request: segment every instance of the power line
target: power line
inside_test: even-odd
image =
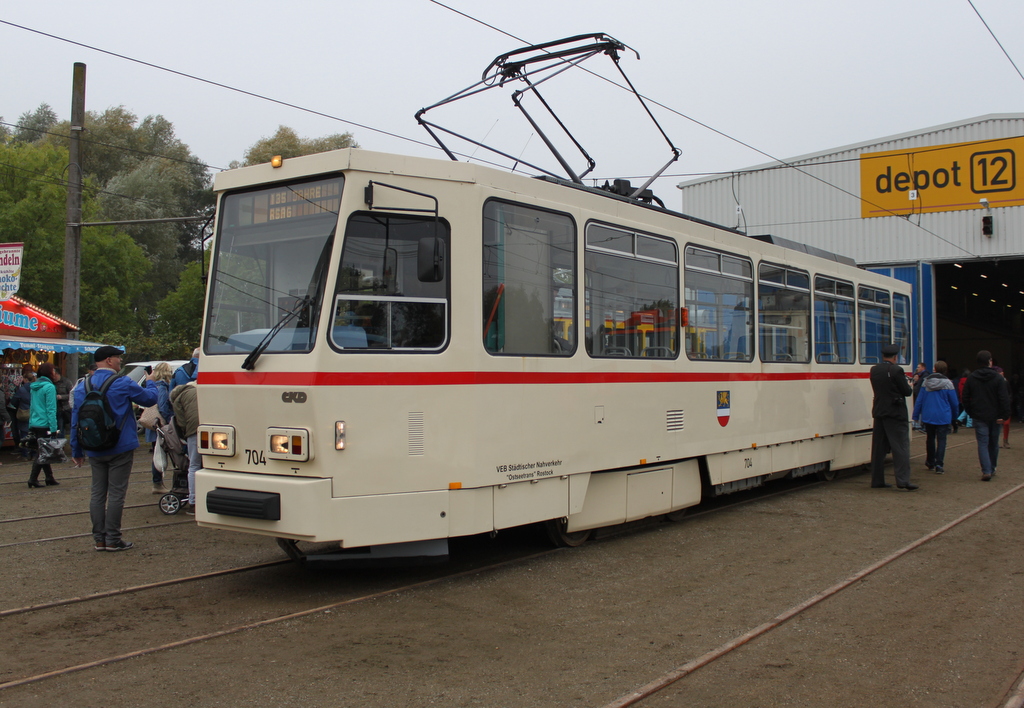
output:
[[[796,165],[774,156],[741,140],[643,94],[638,94],[644,99],[678,116],[770,159],[856,199],[869,205],[888,212],[895,217],[900,215],[870,201],[861,196],[810,173]],[[450,7],[436,0],[428,0],[433,3],[457,14],[523,43],[530,44],[525,40],[491,25],[463,12]],[[959,249],[974,257],[978,256],[974,253],[928,229],[917,223],[907,222],[949,245]],[[575,68],[581,69],[589,74],[623,90],[630,90],[611,79],[600,75],[582,66],[575,65]]]
[[[336,121],[362,129],[434,149],[439,149],[435,145],[352,121],[343,118],[267,96],[159,65],[79,42],[4,20],[0,19],[0,23],[19,29],[107,55],[169,73],[237,93]]]
[[[85,144],[95,145],[151,157],[155,157],[167,160],[209,169],[222,170],[226,168],[209,165],[197,159],[193,160],[173,157],[166,155],[139,150],[125,146],[106,143],[94,140],[90,140],[83,137],[79,141]],[[37,133],[67,139],[69,135],[4,121],[0,121],[0,125],[6,126]]]
[[[1017,66],[984,18],[975,6],[972,0],[967,0],[971,7],[977,15],[996,43],[1002,51],[1019,76],[1024,80],[1024,75]]]
[[[147,202],[153,205],[166,207],[176,209],[180,209],[181,205],[164,202],[147,197],[135,197],[85,185],[93,194],[104,194],[109,196],[113,196],[138,202]],[[11,163],[0,162],[0,167],[6,167],[38,177],[50,177],[47,173],[30,170],[23,168]],[[62,179],[40,179],[25,177],[26,180],[46,184],[67,188],[68,182]]]

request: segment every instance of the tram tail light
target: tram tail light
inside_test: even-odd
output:
[[[296,461],[305,461],[310,460],[309,431],[302,429],[293,429],[271,428],[267,432],[268,450],[267,457],[273,459],[280,459]]]
[[[233,426],[220,426],[200,425],[197,430],[197,444],[200,454],[210,455],[233,456],[235,452],[235,432]]]
[[[344,421],[337,421],[335,425],[335,449],[340,451],[345,449],[346,443],[346,426]]]

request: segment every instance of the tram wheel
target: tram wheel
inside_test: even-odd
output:
[[[297,547],[298,540],[280,538],[276,538],[277,543],[290,559],[294,561],[301,561],[304,557]]]
[[[590,538],[592,531],[588,530],[573,532],[566,532],[567,521],[564,517],[560,519],[554,519],[544,522],[544,527],[548,537],[553,544],[558,547],[577,547],[583,544]]]
[[[829,465],[823,470],[818,472],[817,475],[820,480],[832,482],[837,478],[838,474],[838,470],[834,469]]]
[[[181,509],[181,500],[175,495],[171,493],[168,493],[161,496],[158,505],[161,511],[162,512],[167,515],[174,515]]]

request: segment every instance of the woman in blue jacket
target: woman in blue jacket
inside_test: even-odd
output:
[[[57,419],[57,401],[55,385],[53,381],[54,371],[52,364],[44,363],[39,366],[36,379],[31,385],[31,397],[29,427],[30,432],[34,434],[37,439],[47,437],[59,430]],[[54,479],[51,464],[40,464],[36,459],[33,463],[28,484],[30,488],[43,487],[37,482],[40,471],[44,472],[46,486],[60,484]]]
[[[934,372],[923,378],[920,392],[914,405],[913,418],[923,422],[926,434],[926,468],[935,470],[938,475],[944,473],[944,459],[947,437],[953,421],[958,417],[959,401],[952,381],[945,376],[949,368],[945,362],[939,361],[935,363]]]

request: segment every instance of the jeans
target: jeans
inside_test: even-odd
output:
[[[944,455],[947,444],[947,436],[950,430],[950,425],[936,425],[925,423],[926,437],[926,466],[930,468],[936,467],[939,468],[944,468]]]
[[[195,506],[195,474],[202,464],[202,457],[198,450],[197,441],[197,433],[186,438],[189,460],[188,476],[189,494],[189,503]]]
[[[90,514],[92,522],[92,532],[95,541],[110,544],[121,539],[121,522],[124,503],[133,461],[134,449],[112,456],[88,457],[92,472],[92,487],[90,505]]]
[[[999,435],[1003,426],[993,421],[982,421],[974,418],[974,427],[978,448],[978,453],[983,475],[991,475],[995,473],[997,465],[999,450]]]

